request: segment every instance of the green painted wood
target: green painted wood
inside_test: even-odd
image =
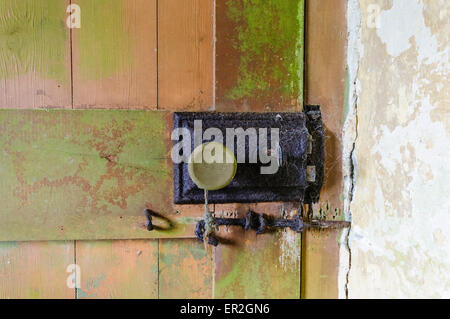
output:
[[[172,204],[172,162],[170,158],[169,135],[171,126],[171,113],[155,111],[98,110],[0,110],[0,198],[6,199],[0,210],[0,240],[106,239],[172,237],[192,237],[195,219],[183,214],[176,214]],[[166,216],[174,223],[171,227],[160,220],[154,220],[166,229],[149,232],[145,229],[146,219],[143,212],[146,207]]]
[[[300,111],[303,100],[304,12],[304,0],[268,0],[264,1],[254,0],[216,0],[217,10],[216,76],[218,85],[216,91],[216,104],[218,108],[225,108],[240,111]]]
[[[279,230],[272,232],[258,235],[253,231],[246,231],[238,227],[222,227],[217,235],[227,242],[215,248],[214,285],[214,298],[233,298],[293,299],[300,298],[301,271],[301,235],[289,229]],[[215,205],[216,215],[225,212],[237,212],[239,217],[245,216],[249,209],[254,211],[280,218],[283,212],[292,217],[296,212],[294,205],[287,203],[259,203],[255,204]]]
[[[157,101],[157,80],[158,76],[157,67],[157,11],[156,0],[76,0],[81,9],[81,28],[72,30],[73,99],[73,108],[113,108],[156,109]]]
[[[216,7],[216,81],[216,111],[254,112],[275,111],[301,111],[303,103],[304,45],[304,0],[216,0]],[[222,228],[219,235],[229,240],[230,244],[221,245],[215,249],[214,280],[214,298],[299,298],[301,290],[301,235],[288,230],[261,235],[230,227],[229,232]],[[252,205],[243,204],[229,205],[215,205],[216,214],[222,211],[237,212],[241,218],[249,209],[281,218],[283,212],[291,215],[299,204],[261,203]]]
[[[228,234],[229,238],[233,235],[240,237],[239,243],[233,246],[222,245],[216,248],[214,297],[220,299],[227,298],[295,299],[300,298],[300,284],[301,278],[300,274],[301,258],[301,236],[289,230],[285,230],[269,234],[257,235],[253,232],[244,232],[240,230],[232,230],[233,234]]]
[[[66,8],[66,2],[58,0],[37,1],[31,0],[1,0],[0,5],[0,12],[2,19],[0,19],[0,75],[3,79],[31,72],[36,72],[46,78],[51,78],[61,81],[67,80],[67,70],[65,66],[66,45],[67,36],[66,27],[63,22]]]
[[[11,108],[60,107],[67,107],[71,105],[71,74],[70,31],[65,24],[67,16],[66,10],[69,0],[48,0],[44,1],[26,0],[1,0],[0,5],[0,108],[6,107]]]
[[[208,253],[203,243],[196,239],[161,239],[159,242],[159,297],[164,299],[183,298],[191,299],[208,298],[212,298],[213,267],[212,254]]]

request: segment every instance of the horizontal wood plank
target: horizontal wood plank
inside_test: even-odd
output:
[[[171,143],[169,137],[172,125],[172,116],[170,112],[152,111],[101,110],[0,110],[0,198],[7,198],[0,211],[0,241],[23,240],[110,239],[192,237],[197,215],[201,217],[202,211],[172,205],[173,201],[172,162],[170,157]],[[145,226],[146,220],[144,209],[149,208],[169,219],[170,223],[160,218],[155,218],[154,223],[161,226],[161,230],[147,231]]]

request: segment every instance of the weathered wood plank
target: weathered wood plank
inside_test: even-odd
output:
[[[345,49],[347,41],[346,18],[346,10],[347,0],[313,0],[307,1],[306,12],[306,50],[305,99],[307,104],[316,104],[321,105],[326,137],[325,138],[325,174],[324,183],[321,193],[321,202],[315,207],[315,214],[321,209],[326,213],[324,217],[331,219],[335,214],[341,212],[343,207],[341,196],[343,187],[342,176],[342,149],[341,136],[345,105],[346,75]],[[303,278],[303,298],[338,298],[338,269],[339,261],[338,244],[340,231],[333,230],[319,232],[313,231],[304,233]]]
[[[133,251],[145,244],[154,247],[156,241],[138,241],[130,240],[120,242],[121,249],[113,248],[118,245],[114,241],[94,242],[77,242],[77,259],[84,270],[84,265],[90,264],[88,280],[98,278],[105,271],[109,276],[95,288],[88,292],[86,296],[107,297],[125,296],[119,292],[126,285],[127,297],[134,296],[138,298],[149,297],[154,298],[159,294],[167,298],[176,296],[191,297],[206,296],[207,291],[211,292],[211,285],[205,282],[211,274],[211,262],[206,266],[203,258],[197,258],[201,252],[192,241],[162,241],[159,248],[165,252],[155,260],[153,254],[143,253],[139,256],[140,263],[148,268],[129,267],[129,264],[134,265],[137,258],[133,253],[122,253],[122,251]],[[212,55],[211,49],[212,35],[201,34],[202,30],[208,27],[212,29],[212,16],[208,17],[211,4],[190,7],[191,1],[176,2],[160,1],[159,20],[159,29],[160,51],[159,56],[160,100],[160,108],[176,109],[192,102],[198,107],[209,107],[212,91]],[[146,285],[138,282],[142,277],[148,282],[153,280],[154,270],[160,263],[163,271],[157,274],[160,288],[155,296],[153,287],[144,289]],[[201,214],[202,210],[198,206],[173,206],[173,211],[178,210],[181,218],[188,218],[192,214]],[[124,96],[118,96],[117,105],[122,108],[134,108]],[[178,280],[182,278],[202,278],[206,280],[196,285],[191,280],[192,286]],[[170,258],[176,258],[181,263],[188,263],[189,267],[180,267],[178,263],[170,265]],[[96,90],[95,95],[107,95],[108,92]],[[127,274],[133,285],[128,284],[123,274]],[[83,286],[78,296],[82,298],[85,294]],[[99,257],[102,261],[98,268],[95,262]],[[170,244],[175,244],[172,250],[165,250]],[[192,68],[196,68],[200,72],[192,73]],[[151,33],[148,28],[140,32]],[[147,71],[156,74],[156,69]],[[197,86],[202,86],[200,95]],[[186,233],[192,236],[193,229]],[[166,192],[171,195],[172,187]],[[202,283],[207,285],[199,290]],[[172,255],[175,249],[178,255]],[[185,54],[180,59],[179,53]],[[209,53],[210,61],[206,60]],[[167,207],[172,207],[170,202]],[[172,289],[166,289],[175,285]],[[108,96],[102,97],[107,100]],[[164,186],[160,188],[164,191]]]
[[[218,235],[226,241],[215,249],[215,269],[214,298],[262,298],[266,299],[279,298],[293,299],[300,298],[301,236],[290,230],[285,230],[259,235],[252,231],[245,232],[242,228],[231,227],[227,230],[222,228]],[[237,212],[239,217],[244,216],[250,208],[256,212],[261,212],[281,218],[282,209],[291,214],[295,212],[290,204],[265,203],[265,204],[216,205],[215,212],[220,215],[222,211],[227,212]]]
[[[49,0],[45,1],[25,0],[18,1],[14,0],[1,0],[0,5],[0,108],[22,107],[26,108],[43,107],[71,107],[71,75],[70,52],[70,31],[66,26],[66,7],[70,0]]]
[[[157,99],[157,73],[156,0],[76,0],[81,9],[81,28],[72,30],[73,42],[73,100],[75,108],[123,108],[130,107],[137,108],[156,109]]]
[[[243,0],[217,0],[216,61],[216,104],[218,108],[224,107],[231,110],[242,111],[292,111],[301,110],[303,86],[303,24],[304,0],[288,0],[284,1],[274,0],[261,1]]]
[[[213,63],[214,59],[213,48],[213,26],[214,2],[202,0],[165,0],[158,3],[158,109],[186,111],[207,110],[213,106]]]
[[[158,83],[159,109],[179,111],[197,111],[210,109],[213,105],[214,45],[213,33],[214,25],[214,2],[201,0],[166,0],[158,2]],[[160,248],[159,297],[164,298],[212,298],[212,263],[205,251],[203,245],[195,240],[174,240],[160,239]],[[204,208],[200,205],[177,205],[176,209],[180,211],[180,215],[195,216],[201,216]]]
[[[216,111],[301,111],[303,98],[303,28],[304,0],[254,2],[246,0],[217,0],[217,4]],[[214,290],[214,298],[300,298],[301,262],[301,236],[288,230],[257,236],[253,232],[246,233],[238,229],[230,228],[229,233],[222,229],[220,234],[232,242],[228,245],[224,244],[215,249]],[[216,205],[216,214],[223,210],[236,210],[242,217],[250,207],[256,211],[281,217],[282,212],[293,213],[292,204],[267,203],[254,205]]]
[[[76,249],[77,263],[80,267],[81,279],[81,286],[77,291],[77,298],[157,298],[158,294],[158,240],[117,240],[113,241],[77,241]]]
[[[304,234],[302,241],[302,294],[302,298],[307,299],[334,299],[338,297],[338,276],[339,254],[339,241],[341,230],[325,230],[321,231],[315,230],[311,230]]]
[[[114,107],[126,109],[141,108],[157,108],[157,1],[130,0],[108,1],[86,1],[80,2],[83,10],[91,10],[87,16],[83,16],[83,20],[87,20],[87,28],[74,32],[74,108],[110,108]],[[158,241],[142,240],[129,240],[119,241],[109,240],[107,241],[77,241],[77,261],[83,272],[81,288],[77,292],[77,298],[158,298]],[[170,198],[171,189],[167,179],[155,179],[151,182]],[[154,202],[154,194],[148,193],[148,201]],[[93,48],[97,52],[91,58]],[[156,115],[149,120],[158,120]],[[161,158],[168,155],[161,154]]]
[[[160,239],[159,254],[159,298],[187,298],[191,299],[198,298],[212,298],[212,255],[207,253],[203,244],[196,239]]]
[[[0,144],[3,151],[0,155],[0,196],[7,199],[0,212],[0,240],[107,239],[170,237],[192,237],[195,220],[188,214],[177,214],[173,202],[172,163],[170,156],[169,137],[172,118],[171,113],[156,111],[95,110],[54,110],[50,111],[14,110],[0,110]],[[169,229],[149,232],[145,229],[146,218],[143,212],[146,207],[172,220],[173,224]],[[167,228],[164,222],[155,217],[154,223]],[[201,211],[192,211],[193,214],[201,215]]]
[[[49,298],[66,298],[70,299],[75,297],[75,291],[66,284],[71,273],[67,271],[69,265],[74,264],[74,247],[73,242],[24,242],[20,243],[14,242],[2,242],[0,246],[0,299],[11,298],[11,299],[22,298],[44,299]]]
[[[70,31],[66,26],[66,8],[70,1],[54,0],[43,1],[25,0],[18,1],[5,0],[0,2],[0,108],[71,107]],[[58,242],[0,242],[0,298],[75,298],[75,290],[67,286],[67,279],[71,274],[66,271],[68,266],[74,263],[74,243],[70,241]],[[6,202],[9,198],[2,197]]]

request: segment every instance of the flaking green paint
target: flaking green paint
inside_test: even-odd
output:
[[[133,44],[125,24],[127,11],[124,9],[124,0],[80,0],[76,3],[80,5],[82,10],[81,29],[74,29],[75,46],[74,53],[78,59],[78,69],[82,79],[98,79],[119,73],[133,66],[132,52]]]
[[[43,78],[54,79],[64,84],[68,79],[68,66],[67,59],[68,51],[66,47],[68,42],[69,32],[65,25],[65,1],[57,0],[38,1],[34,0],[1,0],[0,5],[0,77],[6,79],[33,72],[38,72]]]
[[[235,25],[235,36],[233,40],[233,45],[240,55],[239,73],[236,85],[228,94],[228,98],[235,99],[270,95],[277,91],[281,96],[291,99],[296,98],[302,102],[303,80],[304,23],[304,0],[267,0],[263,1],[257,0],[228,0],[227,5],[228,9],[227,14]]]

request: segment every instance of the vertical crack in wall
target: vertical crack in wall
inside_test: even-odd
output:
[[[356,141],[358,137],[357,127],[358,123],[357,112],[358,100],[356,99],[354,106],[355,111],[354,114],[354,130],[355,132],[351,150],[349,156],[346,160],[348,163],[348,171],[346,174],[346,179],[348,179],[348,185],[347,202],[345,212],[345,216],[346,220],[350,221],[352,220],[351,207],[351,201],[352,203],[356,182],[355,180],[356,176],[356,157],[354,153],[356,144]],[[350,241],[351,225],[345,232],[345,248],[347,249],[348,261],[347,268],[345,276],[345,298],[348,299],[349,297],[349,277],[351,269],[351,260],[352,254]]]
[[[359,90],[358,73],[361,54],[361,17],[359,4],[359,0],[348,0],[347,9],[347,35],[348,39],[347,52],[347,90],[348,96],[345,107],[347,108],[343,131],[343,163],[344,185],[343,193],[344,197],[344,212],[346,220],[352,221],[351,204],[356,186],[356,177],[357,161],[355,152],[357,139],[358,135],[357,131],[358,119],[357,114]],[[339,298],[349,298],[349,285],[351,266],[351,227],[342,232],[340,243],[339,284]]]

